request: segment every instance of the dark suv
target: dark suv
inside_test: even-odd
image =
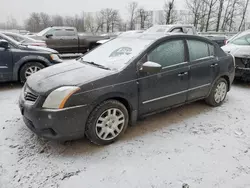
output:
[[[116,38],[96,48],[77,60],[52,66],[33,75],[27,80],[20,97],[19,103],[22,115],[27,126],[38,135],[51,139],[59,139],[64,140],[80,138],[86,135],[93,142],[100,145],[112,143],[126,130],[128,123],[133,124],[140,117],[199,100],[205,99],[208,104],[214,106],[220,106],[224,101],[233,81],[235,72],[234,58],[224,52],[218,45],[207,39],[199,36],[177,35],[160,36],[143,34]]]
[[[19,81],[23,83],[26,81],[27,77],[36,72],[48,66],[56,64],[62,62],[59,56],[57,51],[47,48],[31,46],[25,45],[16,41],[9,37],[5,35],[0,33],[0,82],[13,81]]]

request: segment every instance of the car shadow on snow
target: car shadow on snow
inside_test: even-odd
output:
[[[3,91],[5,91],[15,89],[21,89],[23,85],[17,82],[7,82],[5,83],[0,83],[0,92]]]
[[[133,126],[128,128],[125,134],[115,143],[108,146],[97,146],[91,143],[85,138],[78,140],[74,141],[70,141],[63,143],[56,142],[54,141],[50,141],[39,138],[29,131],[25,131],[25,135],[21,136],[27,140],[22,144],[26,145],[31,146],[32,150],[31,153],[38,153],[45,154],[48,156],[52,156],[56,157],[58,155],[61,157],[75,156],[79,156],[90,155],[97,152],[104,152],[114,147],[116,148],[121,146],[121,145],[133,142],[137,142],[139,138],[141,140],[143,136],[152,134],[153,137],[155,131],[156,132],[161,130],[168,131],[177,128],[174,126],[178,124],[178,129],[186,128],[184,127],[188,125],[184,122],[188,119],[196,116],[203,113],[213,110],[213,108],[209,107],[203,101],[199,101],[194,103],[163,112],[158,114],[149,116],[143,120],[140,120],[137,124]]]
[[[250,88],[250,82],[247,82],[240,79],[235,79],[233,83],[234,86],[237,86],[247,88],[247,87]]]

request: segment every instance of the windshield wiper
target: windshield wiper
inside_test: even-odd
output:
[[[81,58],[80,60],[84,63],[85,63],[101,68],[107,70],[112,70],[109,68],[104,66],[93,62],[85,61]]]

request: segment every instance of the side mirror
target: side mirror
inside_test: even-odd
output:
[[[0,47],[7,49],[9,46],[9,45],[8,41],[4,40],[0,40]]]
[[[142,65],[142,66],[140,70],[141,72],[152,73],[157,73],[161,71],[162,67],[160,64],[154,62],[148,61],[146,62]]]
[[[48,34],[47,33],[46,38],[50,38],[54,35],[52,34]]]

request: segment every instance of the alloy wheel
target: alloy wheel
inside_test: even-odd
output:
[[[96,122],[96,133],[99,138],[106,141],[111,140],[117,137],[122,131],[124,127],[125,123],[125,116],[122,111],[116,108],[111,108],[102,113]]]

